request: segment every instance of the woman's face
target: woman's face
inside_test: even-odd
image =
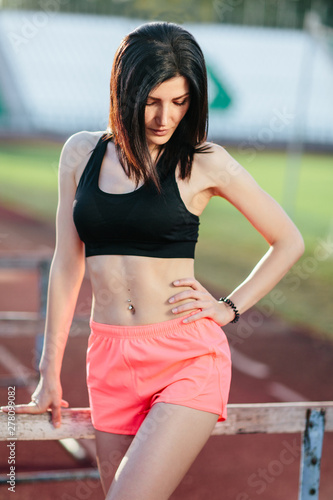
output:
[[[148,146],[151,151],[157,146],[164,145],[171,137],[180,122],[185,115],[189,107],[190,101],[190,91],[189,84],[186,78],[182,76],[177,76],[165,81],[153,89],[148,95],[145,111],[145,119],[146,135]]]

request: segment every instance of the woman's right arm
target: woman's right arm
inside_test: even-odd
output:
[[[84,139],[84,133],[79,133],[69,138],[62,149],[59,165],[59,195],[56,219],[56,246],[50,269],[45,329],[43,350],[39,366],[40,378],[38,385],[31,397],[31,403],[23,405],[16,405],[15,409],[16,413],[43,413],[48,409],[52,409],[52,422],[57,427],[61,422],[61,406],[68,406],[67,402],[62,399],[62,392],[60,377],[63,356],[69,333],[79,292],[85,272],[84,246],[78,235],[73,222],[72,211],[76,188],[76,172],[83,159],[77,152]]]

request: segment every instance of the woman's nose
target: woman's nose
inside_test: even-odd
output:
[[[168,123],[169,119],[169,111],[167,106],[160,106],[160,108],[158,110],[155,118],[157,123],[159,127],[166,127]]]

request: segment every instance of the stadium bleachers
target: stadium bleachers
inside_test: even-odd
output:
[[[220,24],[189,24],[183,26],[192,32],[203,49],[209,69],[209,85],[211,105],[209,135],[213,140],[238,141],[267,144],[284,143],[293,140],[324,146],[333,146],[333,125],[330,112],[333,108],[333,61],[325,45],[305,32],[295,30],[251,27]],[[106,128],[109,108],[109,81],[113,56],[123,36],[146,20],[50,12],[18,11],[3,10],[0,14],[0,102],[4,103],[5,109],[0,116],[0,132],[23,131],[34,133],[53,133],[65,135],[81,130],[101,130]],[[227,98],[224,107],[218,104],[217,94],[222,91]]]

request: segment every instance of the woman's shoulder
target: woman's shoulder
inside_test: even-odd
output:
[[[61,152],[60,161],[60,169],[68,173],[76,174],[78,170],[82,170],[82,165],[85,165],[94,148],[97,146],[98,141],[105,131],[87,131],[83,130],[72,135],[65,142]]]
[[[206,142],[200,144],[200,149],[202,152],[195,153],[195,160],[199,168],[202,168],[209,175],[213,172],[217,170],[222,170],[227,167],[228,163],[232,158],[223,146],[212,142]]]
[[[245,170],[236,159],[232,157],[224,147],[218,144],[211,142],[206,142],[201,144],[202,152],[195,154],[193,165],[194,178],[200,179],[200,184],[213,195],[217,193],[221,195],[225,194],[226,188],[235,185],[234,180],[240,179],[244,176],[235,175],[246,171]]]
[[[87,131],[83,130],[85,131],[80,131],[70,136],[66,141],[62,149],[82,151],[89,150],[93,149],[96,145],[98,141],[105,131]]]
[[[199,146],[200,149],[204,149],[205,152],[209,152],[211,157],[214,156],[219,156],[223,155],[228,154],[225,148],[222,146],[216,143],[208,141],[202,142]]]

